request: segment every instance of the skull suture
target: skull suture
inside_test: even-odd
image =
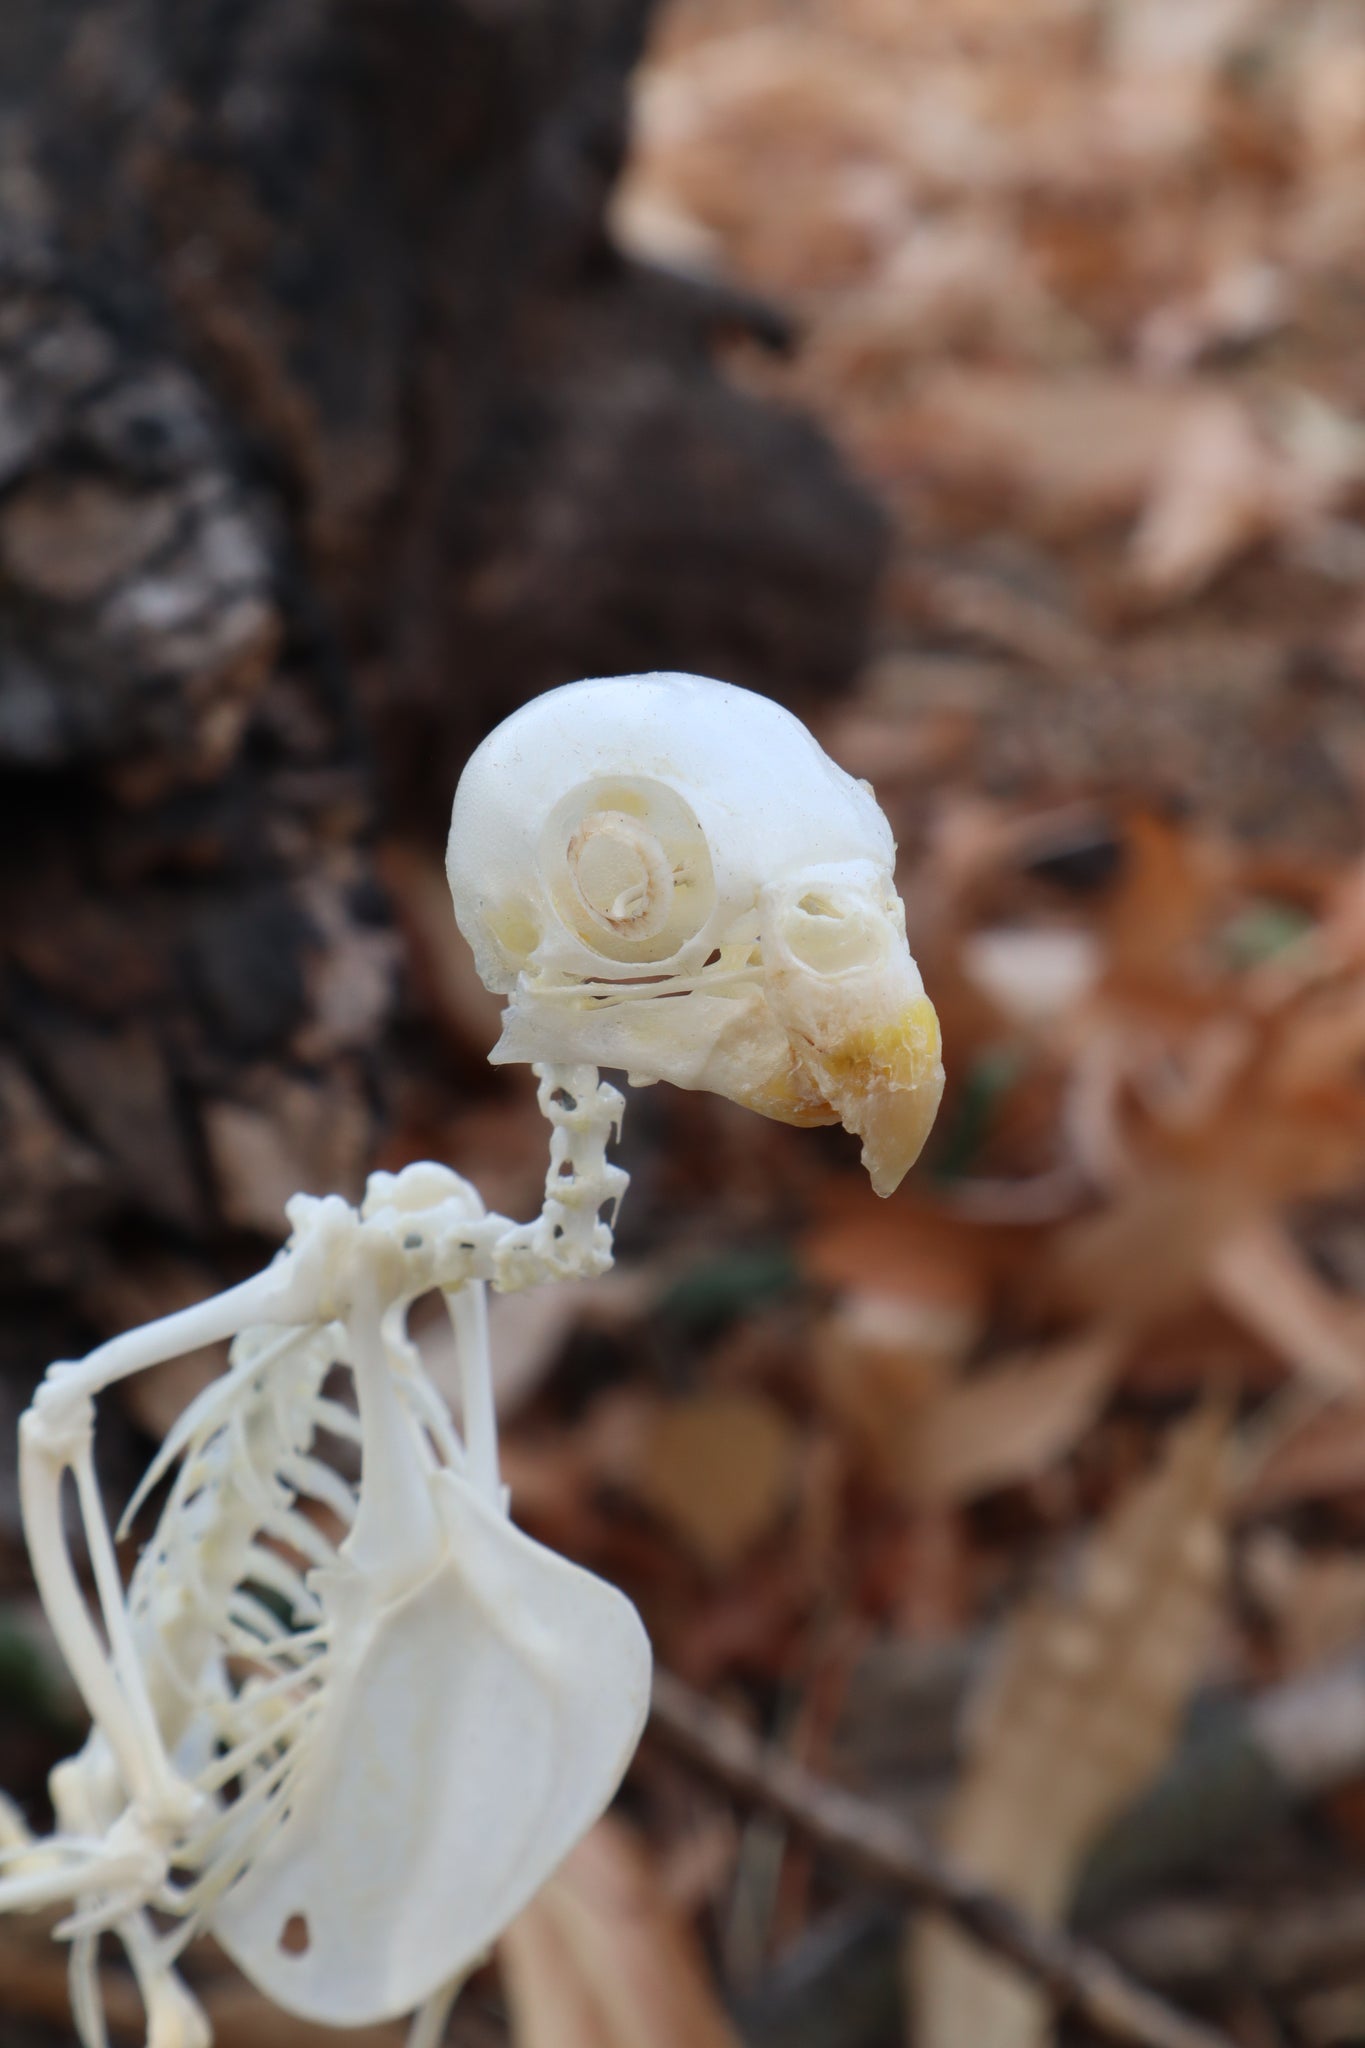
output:
[[[533,701],[498,728],[469,761],[455,798],[447,866],[457,919],[488,987],[511,997],[495,1062],[578,1060],[625,1070],[634,1085],[663,1080],[720,1094],[769,1116],[800,1125],[840,1122],[859,1136],[874,1188],[888,1195],[921,1151],[944,1084],[937,1023],[909,949],[893,878],[894,838],[870,788],[840,771],[793,716],[769,700],[726,684],[673,673],[582,682]]]

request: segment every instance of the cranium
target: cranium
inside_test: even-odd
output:
[[[494,1061],[560,1062],[571,1058],[626,1071],[633,1086],[661,1080],[722,1095],[773,1118],[800,1125],[840,1122],[862,1139],[863,1159],[878,1193],[889,1194],[918,1156],[943,1088],[937,1021],[910,953],[893,876],[894,838],[869,786],[840,771],[793,716],[770,700],[726,684],[678,674],[585,681],[532,701],[488,738],[469,762],[456,793],[447,866],[457,919],[488,987],[511,997]]]

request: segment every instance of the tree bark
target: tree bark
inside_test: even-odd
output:
[[[481,733],[525,696],[579,674],[684,666],[800,698],[837,688],[856,664],[882,548],[881,518],[811,425],[743,395],[717,368],[718,345],[736,332],[778,346],[781,321],[723,289],[631,265],[611,247],[604,214],[626,142],[626,84],[647,24],[644,0],[8,0],[0,30],[0,864],[0,1259],[11,1296],[44,1297],[44,1345],[69,1326],[72,1340],[163,1307],[259,1254],[293,1185],[356,1192],[383,1114],[399,953],[370,852],[378,831],[438,840],[462,758]]]

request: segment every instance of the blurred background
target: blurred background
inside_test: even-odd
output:
[[[497,1017],[454,933],[440,860],[451,792],[471,745],[526,696],[576,676],[669,666],[723,676],[792,703],[850,772],[873,779],[898,836],[912,943],[943,1021],[949,1093],[925,1160],[891,1202],[870,1195],[843,1134],[791,1132],[659,1086],[629,1104],[620,1264],[605,1281],[494,1304],[509,1479],[521,1523],[633,1595],[665,1667],[875,1813],[905,1814],[1038,1921],[1074,1927],[1246,2048],[1365,2042],[1365,9],[1346,0],[3,0],[0,43],[0,1782],[43,1822],[45,1771],[81,1734],[27,1578],[13,1471],[14,1424],[45,1364],[254,1270],[277,1248],[292,1190],[358,1192],[370,1166],[443,1158],[513,1214],[538,1208],[546,1145],[528,1079],[484,1067]],[[1039,1992],[649,1737],[618,1805],[456,2007],[448,2039],[472,2048],[1027,2048],[1090,2037]],[[0,1922],[0,2042],[22,2048],[68,2043],[64,1963],[41,1921]],[[100,1406],[102,1469],[122,1498],[212,1359],[137,1378]],[[190,1962],[224,2048],[316,2048],[324,2038],[266,2008],[207,1947]],[[139,2041],[137,2000],[110,1958],[112,2038]]]

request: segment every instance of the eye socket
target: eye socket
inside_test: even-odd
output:
[[[829,977],[852,973],[875,966],[885,952],[885,933],[857,907],[843,910],[829,897],[813,893],[804,896],[781,917],[780,936],[787,951],[798,964],[819,975]]]
[[[646,777],[621,777],[582,784],[557,805],[541,842],[542,871],[558,916],[583,944],[602,959],[645,966],[669,959],[703,928],[715,908],[716,890],[709,847],[701,823],[681,795],[666,784]]]
[[[658,838],[639,821],[622,812],[604,810],[590,813],[581,823],[570,842],[566,855],[573,888],[583,909],[595,925],[606,925],[615,936],[631,941],[653,938],[668,925],[674,894],[674,871],[667,851]]]

